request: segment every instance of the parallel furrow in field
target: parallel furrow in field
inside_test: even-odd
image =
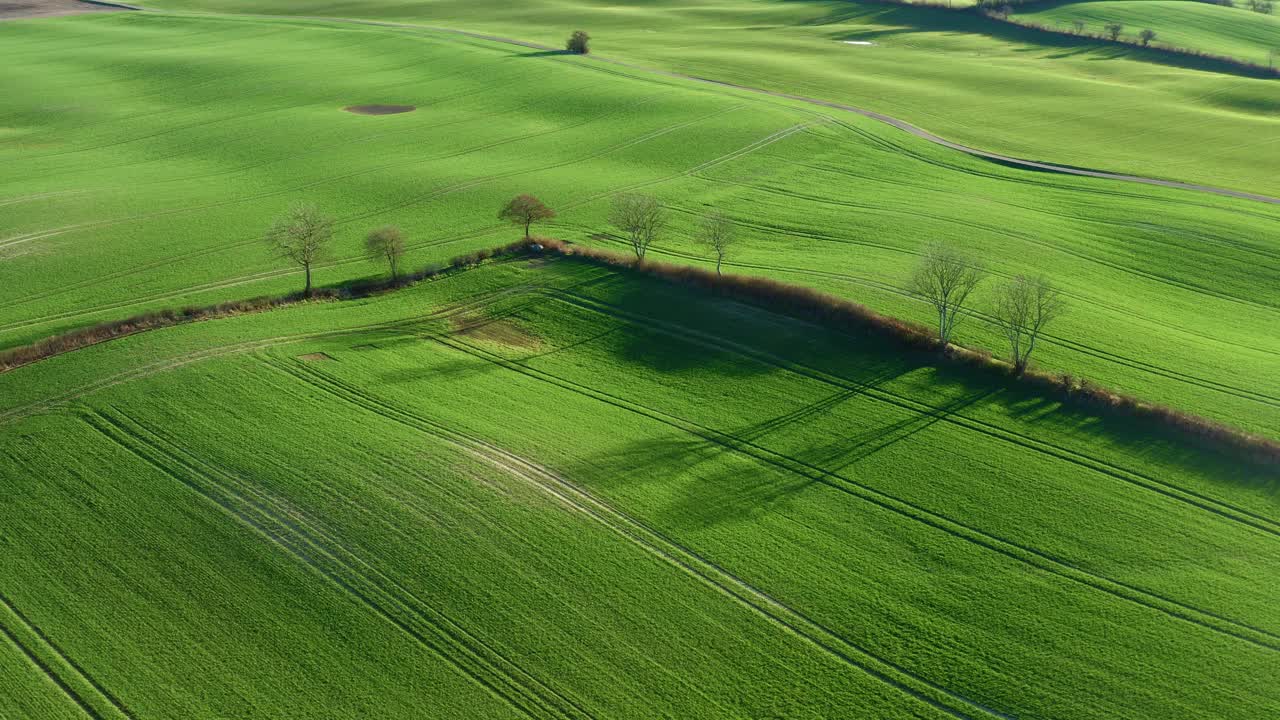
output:
[[[883,492],[828,469],[645,405],[496,356],[478,347],[444,336],[435,336],[436,340],[447,346],[521,374],[650,418],[770,466],[824,485],[902,516],[1049,573],[1209,630],[1270,650],[1280,650],[1280,635],[1096,574],[1049,554],[994,535]],[[954,419],[941,410],[914,408],[899,399],[882,394],[887,401],[929,416],[931,422],[946,421],[1071,461],[1071,456],[1048,448],[1006,437]],[[1240,518],[1233,518],[1252,527],[1260,526]],[[1222,514],[1204,504],[1197,504],[1201,508]]]
[[[1267,648],[1280,649],[1280,636],[1085,570],[1053,556],[989,534],[888,495],[819,466],[772,451],[757,444],[579,384],[529,368],[439,334],[417,331],[412,334],[431,336],[450,347],[520,373],[655,419],[728,449],[746,454],[764,463],[823,484],[1046,571],[1195,624]],[[783,363],[792,370],[845,389],[853,389],[939,421],[951,423],[1101,472],[1110,476],[1273,535],[1280,535],[1275,522],[1246,510],[1085,457],[1047,443],[953,415],[921,403],[868,388],[744,348],[726,339],[700,340],[684,327],[663,331],[722,350],[729,346],[733,351],[750,353],[771,364]],[[365,328],[269,339],[191,355],[118,376],[69,393],[67,397],[12,410],[0,416],[0,424],[108,386],[221,354],[259,349],[310,337],[335,336],[359,332]],[[559,298],[601,312],[597,301],[560,294]],[[646,320],[645,327],[656,328],[651,318]],[[606,309],[609,314],[619,316],[616,310]]]
[[[1135,470],[1084,455],[1050,442],[956,413],[940,417],[943,421],[1061,459],[1241,524],[1274,537],[1280,537],[1280,521],[1219,499],[1163,481]],[[635,325],[644,330],[663,333],[717,352],[730,352],[828,385],[840,390],[852,390],[916,413],[938,416],[943,409],[877,388],[856,383],[811,366],[785,359],[724,337],[648,317],[641,318],[619,307],[568,291],[540,290],[542,294],[593,312],[602,313]]]
[[[522,713],[532,718],[549,716],[565,718],[592,717],[578,703],[542,683],[391,578],[349,552],[339,541],[326,542],[314,534],[314,524],[295,513],[284,512],[262,492],[248,492],[249,484],[228,473],[216,471],[163,443],[123,416],[106,410],[84,415],[86,421],[99,432],[220,508],[316,573]]]
[[[122,702],[88,673],[16,607],[10,598],[0,592],[0,633],[16,646],[40,671],[85,713],[96,720],[133,720],[134,716]]]
[[[318,369],[269,357],[267,364],[361,408],[452,445],[554,496],[572,509],[581,512],[639,547],[780,625],[842,661],[852,665],[912,697],[956,718],[972,718],[974,712],[1000,717],[1008,717],[932,682],[849,641],[816,621],[757,588],[725,568],[677,542],[648,525],[616,509],[561,476],[479,438],[384,401],[362,389]]]

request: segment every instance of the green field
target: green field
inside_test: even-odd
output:
[[[676,717],[1261,718],[1280,712],[1280,613],[1274,601],[1280,517],[1273,494],[1278,477],[1132,427],[1074,413],[977,376],[935,369],[866,340],[571,259],[495,263],[372,300],[317,304],[132,336],[0,375],[0,432],[5,433],[1,626],[52,670],[44,674],[5,646],[0,687],[31,702],[50,702],[52,675],[107,717],[450,717]]]
[[[1280,349],[1278,209],[1265,204],[1145,186],[1010,169],[929,144],[873,121],[739,92],[448,35],[307,22],[184,18],[121,14],[4,25],[9,61],[0,74],[13,91],[0,99],[7,134],[0,148],[0,222],[3,226],[0,345],[13,346],[65,329],[146,310],[297,289],[299,272],[270,257],[259,239],[268,223],[294,200],[311,200],[340,218],[338,245],[318,281],[332,284],[381,272],[359,257],[363,233],[386,222],[403,226],[410,236],[410,266],[519,237],[495,220],[496,209],[514,193],[534,191],[561,214],[541,231],[573,242],[602,243],[610,194],[629,188],[655,193],[676,213],[673,229],[655,248],[655,257],[705,263],[690,237],[696,215],[713,205],[741,222],[746,238],[730,269],[817,286],[893,314],[927,321],[930,313],[902,290],[923,244],[940,239],[955,241],[985,260],[997,276],[1048,271],[1070,294],[1071,311],[1052,331],[1039,362],[1253,430],[1280,436]],[[340,111],[346,104],[415,103],[417,112],[375,118]],[[999,340],[981,320],[963,327],[961,341],[998,349]]]
[[[1118,22],[1125,26],[1123,36],[1132,39],[1145,27],[1156,31],[1155,43],[1235,58],[1265,66],[1272,60],[1270,53],[1276,51],[1275,62],[1280,63],[1280,17],[1249,11],[1246,7],[1233,8],[1205,3],[1179,0],[1105,0],[1097,2],[1072,2],[1044,8],[1032,5],[1027,12],[1017,12],[1014,19],[1031,21],[1069,31],[1075,20],[1086,22],[1085,32],[1102,34],[1107,23]]]
[[[961,720],[1254,720],[1280,716],[1280,469],[1133,415],[1062,403],[1035,385],[866,334],[853,334],[635,270],[557,251],[510,254],[361,299],[319,300],[126,335],[0,373],[0,720],[226,718],[863,718]],[[1280,440],[1280,204],[1021,168],[949,149],[855,113],[672,75],[686,73],[882,110],[956,141],[1017,156],[1279,195],[1280,84],[1173,64],[1160,54],[1025,30],[965,12],[817,0],[434,2],[164,0],[166,10],[0,21],[0,351],[137,313],[300,291],[302,270],[272,255],[262,236],[291,203],[311,201],[337,220],[331,251],[315,271],[318,285],[349,288],[386,272],[363,255],[365,234],[389,223],[405,230],[409,270],[520,239],[497,211],[517,193],[535,193],[559,214],[533,231],[576,248],[627,249],[607,216],[619,192],[651,193],[671,217],[649,258],[711,269],[696,228],[707,210],[723,211],[741,235],[725,271],[810,287],[897,318],[929,324],[934,312],[906,289],[925,247],[941,240],[980,260],[989,273],[957,335],[965,347],[1003,351],[991,321],[998,280],[1043,273],[1062,291],[1068,310],[1043,337],[1036,364]],[[556,46],[577,26],[591,31],[603,61],[449,31],[447,27]],[[413,113],[373,116],[343,109],[368,104],[414,105]]]
[[[1280,136],[1280,96],[1275,79],[1257,79],[1199,69],[1192,60],[1021,28],[970,13],[840,0],[649,0],[631,5],[610,0],[535,0],[514,4],[500,0],[434,0],[425,3],[378,0],[159,0],[162,8],[359,18],[424,24],[482,31],[560,47],[572,28],[590,30],[600,55],[676,71],[863,106],[906,120],[954,141],[1018,157],[1215,185],[1280,197],[1275,137]],[[875,42],[875,47],[846,46],[847,40]]]

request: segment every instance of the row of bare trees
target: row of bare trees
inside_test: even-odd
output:
[[[1024,373],[1045,327],[1062,313],[1064,306],[1061,294],[1044,276],[1031,277],[1019,275],[998,284],[988,313],[1009,344],[1010,359],[1018,375]],[[987,275],[981,265],[951,245],[940,243],[928,246],[910,280],[909,291],[928,302],[936,312],[937,334],[944,350],[952,341],[956,327],[964,316],[972,314],[968,300]],[[270,228],[265,238],[276,253],[303,268],[306,280],[304,296],[312,295],[312,269],[325,255],[333,236],[334,221],[312,205],[300,204],[294,206]],[[608,219],[629,245],[638,262],[643,262],[650,247],[668,227],[667,211],[655,197],[625,192],[614,197]],[[738,240],[737,225],[721,211],[710,211],[701,218],[694,238],[714,254],[717,274]],[[388,225],[367,234],[364,251],[370,260],[387,263],[392,280],[398,280],[405,242],[401,229]],[[498,212],[498,218],[523,228],[525,238],[530,240],[533,224],[555,218],[557,213],[533,195],[521,194],[510,201]]]
[[[1061,315],[1065,308],[1061,293],[1045,276],[1017,276],[1000,282],[995,291],[989,314],[994,324],[1007,341],[1015,372],[1020,375],[1028,368],[1032,354],[1047,325]],[[951,342],[957,325],[964,316],[973,313],[967,304],[973,292],[987,275],[982,266],[951,245],[939,243],[927,247],[909,283],[909,290],[930,304],[937,314],[937,330],[943,349]]]
[[[311,297],[313,288],[312,271],[317,264],[327,258],[334,231],[335,219],[321,212],[315,205],[300,203],[289,208],[266,233],[265,242],[274,253],[302,268],[305,275],[304,297]],[[393,281],[399,280],[401,259],[405,251],[404,234],[397,226],[385,226],[368,233],[365,243],[365,254],[370,260],[387,263]]]
[[[653,196],[635,193],[624,193],[614,196],[609,214],[609,223],[620,232],[638,261],[644,260],[650,247],[668,227],[668,215],[663,205]],[[721,274],[723,264],[737,238],[736,224],[720,211],[711,211],[704,215],[699,222],[696,240],[712,252],[716,260],[716,272]],[[523,227],[526,240],[530,239],[531,227],[535,223],[556,217],[556,213],[534,196],[526,194],[513,198],[498,214],[498,218]]]

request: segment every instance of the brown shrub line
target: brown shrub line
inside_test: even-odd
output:
[[[1026,29],[1106,43],[1126,45],[1141,49],[1150,50],[1182,57],[1192,58],[1217,66],[1217,71],[1263,78],[1280,77],[1280,69],[1234,56],[1216,54],[1192,48],[1182,47],[1160,42],[1155,42],[1144,45],[1138,40],[1126,37],[1120,37],[1113,40],[1109,35],[1092,31],[1076,32],[1035,21],[1018,18],[1001,12],[1001,8],[1022,8],[1047,3],[1042,0],[979,0],[974,6],[956,6],[946,0],[867,0],[879,4],[949,11],[959,13],[975,13],[997,22],[1003,22]],[[1208,4],[1223,5],[1228,3],[1219,0],[1197,0]],[[1213,68],[1201,67],[1208,70]]]
[[[1128,395],[1071,374],[1031,370],[1018,376],[1010,363],[994,358],[990,350],[966,348],[952,344],[943,350],[932,328],[877,312],[861,304],[805,287],[766,278],[733,274],[717,275],[714,271],[690,266],[647,261],[639,263],[630,255],[543,239],[539,240],[548,252],[578,258],[617,268],[621,268],[710,292],[715,295],[753,304],[794,317],[815,322],[847,333],[872,335],[895,342],[905,350],[931,353],[933,362],[972,367],[1059,399],[1063,404],[1110,415],[1140,420],[1182,436],[1266,464],[1280,464],[1280,442],[1193,414]]]
[[[227,301],[208,305],[150,311],[119,320],[108,321],[50,336],[29,344],[0,351],[0,374],[61,354],[137,333],[198,321],[222,318],[265,311],[308,301],[325,301],[357,298],[404,287],[454,271],[470,268],[492,257],[512,255],[526,248],[531,243],[523,241],[487,250],[480,250],[453,258],[447,264],[429,266],[394,280],[363,281],[315,289],[309,299],[299,292],[276,296],[262,296],[245,300]]]
[[[1125,45],[1136,48],[1198,59],[1210,63],[1227,66],[1224,70],[1232,70],[1252,76],[1265,78],[1280,77],[1280,68],[1272,67],[1233,56],[1221,55],[1195,49],[1182,47],[1160,42],[1144,44],[1139,40],[1123,36],[1113,39],[1109,35],[1092,31],[1075,32],[1035,21],[1004,15],[997,11],[982,8],[981,13],[993,20],[1007,23],[1032,30],[1071,37],[1086,38],[1098,42]]]

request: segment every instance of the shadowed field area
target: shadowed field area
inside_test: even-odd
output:
[[[2,686],[34,707],[74,709],[58,681],[108,717],[224,717],[254,710],[276,717],[469,715],[547,717],[762,716],[997,717],[1258,718],[1276,712],[1280,618],[1271,599],[1280,531],[1275,475],[1131,426],[1115,425],[958,370],[939,370],[876,344],[646,278],[563,259],[538,264],[499,262],[370,300],[315,304],[139,334],[0,375],[0,469],[12,494],[0,510],[8,550],[0,556]]]

